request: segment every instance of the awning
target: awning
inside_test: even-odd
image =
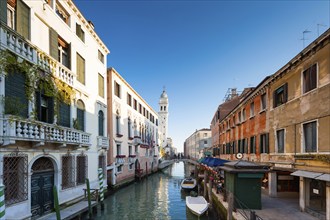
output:
[[[326,181],[330,182],[330,174],[329,174],[314,172],[299,170],[297,171],[296,171],[292,173],[291,174],[291,175],[296,176],[304,177],[314,179]]]

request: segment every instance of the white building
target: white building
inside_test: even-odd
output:
[[[86,20],[71,0],[64,1],[50,0],[0,0],[0,99],[0,185],[5,185],[6,219],[16,219],[37,218],[50,212],[53,208],[53,186],[57,187],[60,205],[64,205],[83,198],[85,183],[85,178],[89,178],[91,188],[98,188],[98,178],[97,171],[99,167],[105,168],[106,150],[109,145],[107,134],[106,117],[107,107],[105,90],[106,64],[106,56],[110,52],[95,32],[92,24]]]
[[[211,147],[212,142],[211,131],[210,129],[204,128],[203,129],[197,130],[185,140],[184,147],[184,155],[192,159],[196,159],[196,160],[202,157],[203,157],[204,149]]]
[[[126,182],[132,181],[137,176],[142,176],[150,174],[158,169],[158,139],[158,114],[150,106],[125,80],[113,67],[108,70],[108,119],[109,134],[111,147],[108,153],[108,183],[116,187]]]

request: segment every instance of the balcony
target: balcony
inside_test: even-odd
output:
[[[135,145],[140,145],[142,142],[141,138],[138,136],[134,136],[133,143]]]
[[[66,67],[56,60],[31,43],[15,31],[10,28],[4,24],[0,22],[0,44],[1,48],[7,49],[17,55],[21,58],[27,60],[33,64],[41,66],[44,70],[48,72],[53,74],[54,76],[72,87],[74,86],[74,82],[77,75]]]
[[[102,149],[109,150],[109,139],[108,137],[98,136],[97,139],[97,147],[99,150]]]
[[[129,155],[129,158],[128,159],[130,164],[135,163],[136,159],[136,155]]]
[[[0,118],[0,134],[4,134],[0,139],[0,145],[5,146],[10,144],[14,144],[18,141],[29,141],[34,142],[38,145],[43,145],[46,143],[58,144],[64,147],[68,145],[72,145],[78,147],[83,147],[81,146],[89,147],[91,144],[90,140],[91,134],[86,133],[82,131],[76,130],[71,128],[63,127],[53,124],[48,124],[43,122],[17,118],[5,116],[5,118]]]
[[[121,165],[125,163],[125,159],[126,155],[117,155],[116,158],[116,163],[117,165]]]

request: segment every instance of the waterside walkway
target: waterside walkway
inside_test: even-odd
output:
[[[282,220],[286,219],[295,220],[317,220],[317,218],[305,212],[301,212],[299,208],[299,203],[298,197],[290,193],[286,194],[281,194],[281,197],[272,198],[268,196],[267,190],[262,189],[262,196],[261,200],[262,204],[262,210],[254,210],[257,215],[264,220]],[[212,192],[213,194],[224,207],[228,211],[228,203],[224,201],[223,194],[221,193],[217,194],[215,189],[213,187]],[[239,212],[244,212],[244,210],[238,210],[235,212],[233,212],[233,219],[239,220],[243,220],[247,219]],[[250,215],[249,212],[245,211],[248,216]]]

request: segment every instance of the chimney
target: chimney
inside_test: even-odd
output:
[[[88,22],[90,26],[94,29],[94,24],[92,23],[93,22],[89,20]]]

